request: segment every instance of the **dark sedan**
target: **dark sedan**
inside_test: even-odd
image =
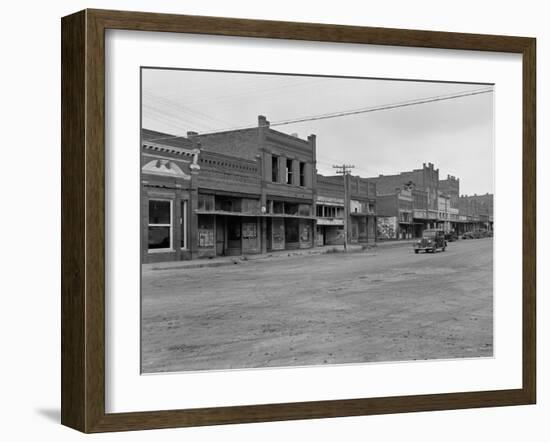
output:
[[[447,246],[447,242],[445,238],[445,234],[443,230],[432,229],[428,229],[423,232],[421,239],[417,241],[413,244],[414,252],[418,254],[422,249],[426,252],[430,252],[435,253],[439,249],[444,252]]]

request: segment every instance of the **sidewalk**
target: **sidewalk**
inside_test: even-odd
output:
[[[231,256],[199,259],[186,261],[174,261],[154,263],[142,264],[142,272],[165,270],[184,269],[192,269],[206,267],[213,267],[242,264],[251,261],[262,261],[274,259],[278,259],[317,255],[332,253],[344,253],[343,245],[334,245],[332,246],[322,246],[309,249],[305,249],[274,251],[264,254],[260,254],[240,256]],[[394,241],[385,241],[377,243],[365,245],[348,245],[348,253],[372,252],[389,248],[411,246],[415,240],[398,240]]]

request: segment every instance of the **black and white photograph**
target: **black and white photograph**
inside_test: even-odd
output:
[[[426,79],[373,78],[141,67],[140,187],[141,213],[141,370],[143,374],[216,370],[275,368],[494,357],[495,344],[493,335],[494,129],[495,84],[448,82]]]

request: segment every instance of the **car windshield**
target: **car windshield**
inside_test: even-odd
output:
[[[423,232],[423,237],[428,238],[434,238],[436,236],[436,232],[433,231]]]

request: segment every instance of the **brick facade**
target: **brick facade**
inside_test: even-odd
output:
[[[189,133],[183,137],[142,129],[141,166],[142,262],[192,259],[218,256],[263,253],[273,250],[309,248],[318,245],[342,244],[344,240],[344,221],[347,215],[348,244],[372,243],[379,239],[404,239],[420,236],[425,228],[441,228],[459,231],[493,228],[493,195],[460,196],[460,179],[451,176],[439,181],[439,170],[431,163],[423,164],[422,168],[397,174],[366,178],[347,175],[347,202],[345,198],[343,175],[325,176],[316,173],[316,136],[312,135],[304,139],[272,129],[265,116],[258,116],[258,127],[210,134]]]
[[[189,259],[227,255],[264,253],[270,250],[306,248],[314,246],[316,191],[316,139],[313,134],[305,140],[271,129],[265,117],[259,116],[257,128],[208,134],[189,132],[186,137],[178,137],[147,130],[142,130],[142,262]]]

